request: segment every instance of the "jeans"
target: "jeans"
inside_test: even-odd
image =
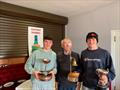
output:
[[[58,85],[58,90],[76,90],[76,86],[68,86]]]
[[[97,87],[93,89],[83,86],[82,85],[82,90],[107,90],[107,88],[101,88]]]

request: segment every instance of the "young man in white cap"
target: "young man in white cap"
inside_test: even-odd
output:
[[[81,63],[82,73],[81,73],[83,84],[83,90],[106,90],[108,88],[109,84],[109,82],[115,78],[115,72],[112,59],[110,53],[106,50],[99,47],[98,46],[98,37],[97,33],[93,32],[91,32],[87,34],[86,39],[86,41],[88,48],[81,52]],[[104,74],[104,73],[98,75],[97,70],[105,71],[109,73],[107,74],[108,73]]]

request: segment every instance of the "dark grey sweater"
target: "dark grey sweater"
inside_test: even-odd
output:
[[[109,70],[108,78],[110,82],[112,80],[115,78],[115,72],[111,56],[108,52],[109,51],[107,51],[103,49],[99,48],[96,50],[91,50],[85,49],[87,50],[82,51],[81,56],[81,60],[82,76],[83,85],[89,88],[93,88],[97,87],[98,77],[96,73],[96,69],[99,68],[106,69],[104,70]]]

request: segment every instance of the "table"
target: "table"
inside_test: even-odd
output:
[[[31,80],[28,80],[22,83],[18,86],[14,89],[16,90],[32,90],[32,85]]]

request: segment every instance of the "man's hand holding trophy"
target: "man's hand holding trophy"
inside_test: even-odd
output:
[[[49,70],[46,70],[47,66],[48,63],[49,65],[50,61],[49,59],[43,59],[42,61],[45,65],[45,70],[43,71],[34,71],[33,74],[37,80],[45,81],[49,81],[50,80],[54,77],[54,73],[53,68]]]
[[[103,69],[99,69],[101,68],[97,69],[96,70],[97,74],[99,78],[98,85],[98,87],[103,88],[107,88],[109,84],[107,74],[108,76],[108,71]]]

